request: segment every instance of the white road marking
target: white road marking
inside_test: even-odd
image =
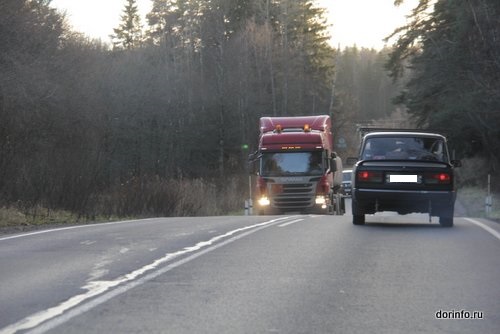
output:
[[[90,272],[89,277],[86,281],[87,282],[94,281],[105,275],[109,273],[109,270],[105,267],[112,263],[112,259],[108,256],[104,255],[106,256],[101,256],[96,262],[92,268]]]
[[[103,276],[109,273],[109,270],[101,267],[101,264],[100,264],[94,268],[89,275],[89,279],[85,280],[88,281],[94,281]]]
[[[191,261],[205,254],[266,228],[293,217],[282,217],[275,219],[233,230],[221,235],[216,236],[206,241],[202,241],[191,247],[187,247],[177,252],[170,253],[141,268],[112,280],[106,281],[91,281],[81,288],[87,292],[72,297],[56,306],[40,311],[4,328],[0,329],[0,334],[11,334],[23,330],[29,330],[29,333],[44,333],[68,321],[73,318],[86,312],[109,300],[114,297],[126,292],[135,287],[143,284],[183,264]],[[176,258],[196,251],[196,253],[160,268],[159,266]],[[233,236],[233,237],[223,241],[220,240]],[[233,235],[240,232],[244,232],[234,236]],[[143,275],[150,271],[149,275]]]
[[[466,220],[480,227],[495,237],[500,240],[500,233],[492,228],[483,223],[473,219],[469,218],[463,218]]]
[[[2,241],[14,239],[31,236],[61,231],[76,229],[92,227],[100,226],[105,225],[114,225],[128,223],[142,221],[155,220],[158,218],[148,218],[148,219],[120,221],[104,223],[92,224],[74,226],[58,228],[27,233],[0,238],[0,241]]]
[[[288,222],[278,225],[279,227],[283,227],[296,223],[300,221],[301,221],[305,220],[301,218],[302,219],[298,219]]]

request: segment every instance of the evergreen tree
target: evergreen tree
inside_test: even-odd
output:
[[[127,49],[128,50],[142,46],[143,40],[143,35],[141,21],[136,2],[136,0],[127,0],[121,18],[121,22],[118,27],[114,29],[114,35],[112,35],[113,45],[117,48]]]
[[[421,0],[418,6],[413,12],[410,24],[395,31],[402,34],[397,40],[388,67],[396,78],[408,65],[411,70],[411,78],[400,98],[423,127],[442,129],[452,140],[460,153],[471,156],[479,154],[488,157],[493,170],[499,169],[500,158],[500,61],[500,2],[496,0],[438,0],[431,9],[429,0]]]
[[[334,51],[328,44],[327,25],[323,16],[324,10],[315,6],[312,0],[282,0],[274,2],[278,11],[273,19],[274,23],[273,48],[276,52],[273,56],[277,97],[278,115],[295,115],[308,113],[315,114],[328,112],[332,80]]]
[[[174,210],[177,187],[169,186],[194,178],[215,179],[222,175],[225,186],[230,175],[244,175],[247,153],[241,144],[257,145],[258,118],[265,115],[289,115],[331,113],[344,138],[349,139],[348,121],[359,119],[370,106],[370,118],[386,112],[375,108],[374,97],[383,100],[383,80],[379,79],[378,56],[374,51],[353,51],[340,58],[336,66],[338,73],[335,100],[332,92],[334,52],[326,42],[326,26],[312,0],[155,0],[148,21],[148,36],[151,42],[138,49],[135,39],[115,36],[116,48],[112,53],[104,46],[66,29],[64,19],[48,6],[49,0],[5,0],[0,2],[0,80],[0,204],[16,203],[31,208],[39,205],[52,209],[66,209],[83,215],[106,214],[170,215]],[[135,2],[128,1],[118,32],[130,32],[127,19],[137,16]],[[217,191],[217,201],[222,204],[224,191]],[[178,214],[194,213],[192,209]],[[184,181],[170,183],[176,178]]]

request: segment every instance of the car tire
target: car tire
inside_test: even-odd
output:
[[[439,215],[439,222],[442,227],[452,227],[454,223],[453,221],[454,213],[454,208],[452,205],[451,207],[444,209]]]
[[[356,225],[364,225],[365,223],[365,215],[363,211],[359,210],[357,200],[353,199],[352,202],[352,206],[353,224]]]
[[[365,223],[365,215],[363,214],[353,214],[353,224],[356,225],[364,225]]]
[[[452,227],[454,223],[453,220],[453,216],[440,216],[439,218],[439,222],[442,227]]]

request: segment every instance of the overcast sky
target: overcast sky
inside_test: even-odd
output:
[[[396,8],[393,4],[394,0],[316,0],[319,5],[328,9],[328,18],[331,25],[330,30],[332,38],[332,45],[336,47],[340,44],[341,48],[355,44],[360,47],[373,47],[379,49],[383,47],[382,39],[388,35],[396,28],[405,23],[405,17],[419,0],[406,0],[403,6]],[[52,6],[66,12],[74,29],[94,38],[100,38],[107,43],[114,28],[118,27],[120,16],[125,4],[125,0],[52,0]],[[143,18],[151,7],[151,0],[137,0],[138,6]]]

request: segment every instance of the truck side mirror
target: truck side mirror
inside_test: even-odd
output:
[[[456,168],[461,167],[462,167],[462,164],[460,160],[451,160],[451,165]]]
[[[250,175],[258,175],[258,172],[256,167],[256,163],[260,157],[258,153],[258,151],[255,152],[248,155],[248,171]]]
[[[330,173],[333,173],[337,171],[337,161],[336,163],[337,156],[335,152],[332,152],[330,156]]]

